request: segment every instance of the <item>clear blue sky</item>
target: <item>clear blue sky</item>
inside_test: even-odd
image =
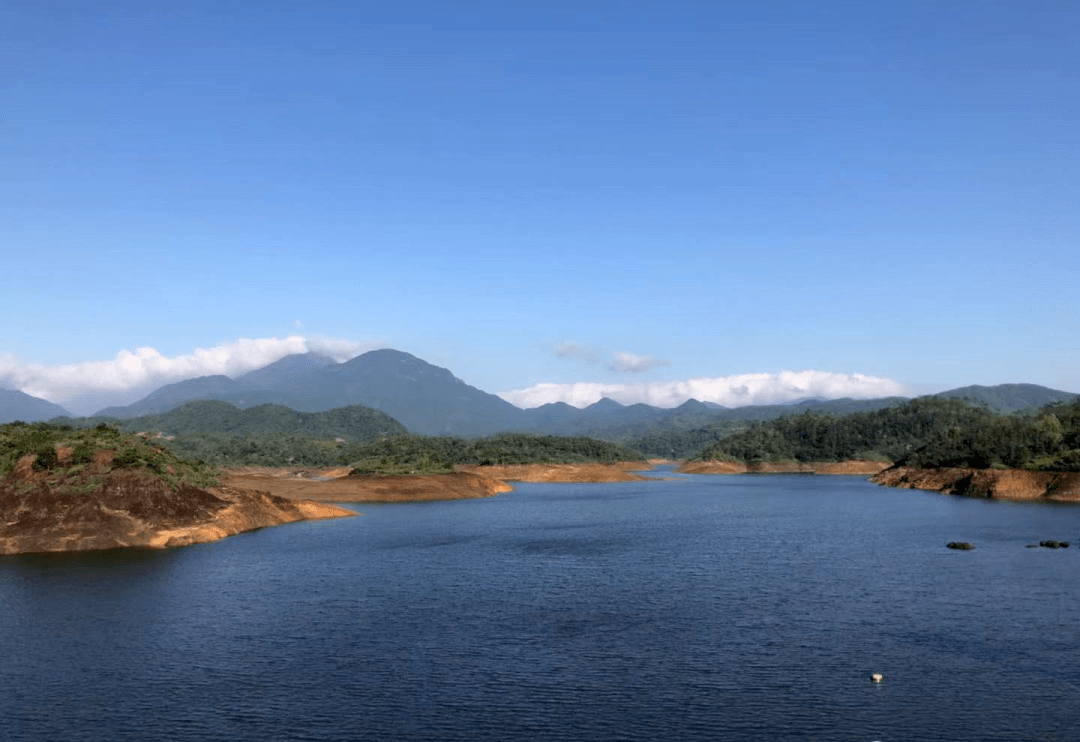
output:
[[[635,383],[805,369],[886,377],[917,393],[977,383],[1033,382],[1080,392],[1080,142],[1080,9],[1064,2],[561,2],[318,2],[63,2],[15,0],[0,6],[0,240],[5,266],[0,352],[8,368],[101,362],[145,346],[171,358],[245,338],[323,337],[398,348],[445,367],[487,392],[575,381]],[[610,368],[617,352],[642,357],[636,374]]]

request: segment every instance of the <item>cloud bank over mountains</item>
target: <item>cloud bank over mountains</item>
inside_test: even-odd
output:
[[[866,399],[890,396],[910,396],[903,385],[888,378],[863,375],[808,370],[734,375],[721,377],[703,377],[679,381],[659,381],[625,384],[586,382],[560,384],[544,383],[521,389],[501,392],[497,395],[519,407],[530,408],[553,402],[564,402],[576,407],[585,407],[607,397],[623,404],[643,403],[663,408],[675,407],[690,399],[733,407],[749,405],[784,404],[807,398],[845,398]]]
[[[166,356],[150,346],[133,351],[122,350],[111,360],[56,366],[26,364],[11,356],[0,356],[0,388],[17,390],[58,404],[78,415],[90,414],[109,405],[129,404],[163,385],[195,377],[220,374],[234,377],[265,366],[290,354],[315,352],[340,362],[380,346],[376,343],[294,335],[283,338],[242,339],[172,357]]]
[[[290,354],[314,352],[340,362],[385,345],[381,343],[291,335],[283,338],[241,339],[170,358],[151,347],[120,351],[113,359],[58,366],[27,364],[12,356],[0,356],[0,388],[16,390],[59,404],[77,415],[88,415],[108,406],[130,404],[162,386],[187,379],[220,374],[234,378],[274,362]],[[546,383],[497,393],[501,398],[519,407],[529,408],[560,401],[582,408],[607,397],[624,404],[644,403],[663,408],[676,407],[691,398],[730,407],[760,404],[782,404],[809,397],[832,398],[851,397],[860,399],[891,396],[909,396],[902,384],[887,378],[820,371],[787,371],[669,381],[642,381],[634,383],[581,382],[564,384]],[[579,345],[565,344],[556,348],[557,354],[616,372],[637,374],[667,362],[626,352],[604,353]]]

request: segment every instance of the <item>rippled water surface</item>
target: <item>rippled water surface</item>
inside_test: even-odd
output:
[[[741,475],[602,485],[519,485],[515,492],[483,500],[359,507],[365,517],[289,525],[174,551],[0,557],[0,740],[449,740],[1066,740],[1080,728],[1080,507],[995,502],[880,488],[855,477]],[[1074,541],[1069,550],[1025,549],[1042,538]],[[970,553],[944,549],[951,539],[976,543]]]

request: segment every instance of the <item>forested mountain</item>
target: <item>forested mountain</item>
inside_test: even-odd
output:
[[[934,396],[965,399],[983,406],[992,411],[1004,414],[1033,411],[1047,405],[1076,400],[1080,395],[1032,384],[1003,384],[990,387],[975,385],[959,388],[939,393]]]
[[[19,391],[0,389],[0,423],[6,423],[15,421],[30,422],[44,421],[59,416],[67,416],[71,414],[61,406]]]
[[[190,401],[201,400],[219,399],[236,389],[237,382],[227,376],[220,375],[198,377],[163,386],[137,402],[123,407],[111,407],[103,409],[94,414],[92,418],[119,419],[127,419],[164,413]]]
[[[648,428],[624,430],[612,436],[612,429],[592,429],[589,433],[607,439],[616,440],[650,457],[673,458],[689,458],[697,455],[705,448],[726,438],[735,432],[746,429],[750,423],[772,420],[802,412],[809,412],[834,417],[898,406],[910,401],[903,397],[888,397],[868,400],[855,400],[848,398],[824,401],[812,400],[790,405],[769,405],[732,408],[710,408],[692,401],[677,410],[681,410],[692,402],[697,406],[693,408],[695,414],[683,416],[675,414]]]
[[[292,354],[266,366],[252,371],[235,379],[241,387],[252,389],[270,389],[302,382],[308,376],[335,363],[332,359],[314,353]]]
[[[55,418],[53,423],[87,427],[106,424],[128,433],[141,432],[157,437],[159,443],[183,457],[218,465],[325,466],[347,464],[352,456],[349,452],[361,443],[387,436],[407,434],[405,427],[382,412],[361,406],[352,406],[314,413],[300,412],[277,405],[262,405],[243,410],[223,401],[207,400],[187,403],[166,413],[121,420],[110,418]]]
[[[124,420],[100,417],[78,419],[60,418],[53,422],[86,427],[105,422],[127,432],[144,432],[174,436],[195,433],[224,433],[237,436],[264,435],[288,435],[317,438],[342,438],[355,441],[363,441],[387,435],[406,433],[405,427],[384,413],[364,406],[350,406],[317,413],[300,412],[278,405],[267,404],[242,410],[224,401],[207,400],[187,403],[162,414],[141,416]]]
[[[942,431],[988,423],[996,418],[995,414],[957,399],[921,397],[898,406],[870,412],[835,417],[809,412],[751,425],[749,429],[738,432],[705,449],[698,457],[702,459],[735,459],[747,462],[791,460],[798,461],[836,461],[848,459],[897,460],[910,454],[934,435]]]
[[[959,399],[936,396],[918,398],[898,407],[836,418],[807,413],[756,424],[705,449],[699,459],[737,459],[745,462],[791,460],[803,462],[879,458],[922,469],[956,467],[985,468],[1023,468],[1044,471],[1080,471],[1080,400],[1051,406],[1026,414],[999,415]]]
[[[975,468],[1022,468],[1043,471],[1080,471],[1080,399],[1070,403],[1047,407],[1038,414],[1013,415],[975,421],[962,426],[950,427],[935,431],[922,446],[900,459],[898,463],[918,468],[968,467]]]
[[[169,385],[124,408],[110,408],[95,415],[122,419],[164,412],[188,401],[212,399],[225,401],[242,408],[274,404],[305,412],[319,412],[347,406],[361,405],[382,411],[405,425],[410,431],[429,434],[449,433],[477,435],[522,427],[523,411],[494,395],[488,394],[466,384],[446,370],[427,363],[407,353],[386,349],[369,352],[340,364],[312,354],[294,355],[234,380],[223,376],[203,377]]]

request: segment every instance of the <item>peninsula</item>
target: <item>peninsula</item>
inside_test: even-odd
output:
[[[217,540],[240,532],[302,520],[355,516],[351,510],[321,503],[289,500],[269,493],[220,484],[213,469],[185,460],[137,436],[128,436],[106,426],[80,431],[40,425],[11,424],[0,427],[0,554],[108,549],[123,547],[164,548]]]

